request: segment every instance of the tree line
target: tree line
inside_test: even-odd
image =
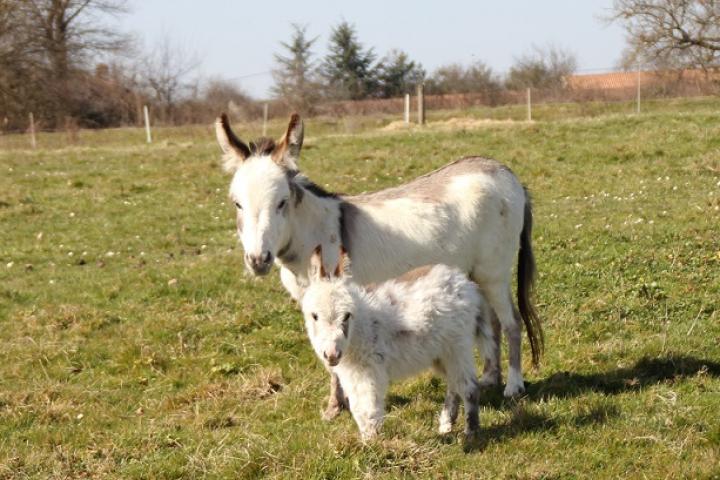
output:
[[[562,88],[563,78],[576,70],[577,60],[571,52],[555,47],[535,48],[529,53],[517,58],[508,73],[503,77],[481,61],[466,65],[455,63],[445,65],[428,74],[420,62],[411,59],[405,51],[393,49],[380,59],[373,48],[366,48],[359,39],[358,32],[352,24],[344,21],[332,28],[325,56],[319,59],[315,57],[313,50],[318,38],[308,38],[306,26],[293,25],[290,41],[281,43],[282,52],[275,55],[273,94],[293,109],[310,112],[320,101],[361,100],[371,98],[391,98],[414,92],[418,84],[423,83],[428,94],[445,94],[479,92],[491,93],[506,89],[514,90],[528,88]]]
[[[155,120],[169,124],[207,122],[220,111],[231,110],[235,117],[258,118],[262,106],[231,80],[220,78],[200,79],[198,57],[164,39],[149,48],[139,47],[137,40],[117,29],[115,20],[128,12],[127,0],[0,0],[0,131],[26,128],[28,112],[33,112],[43,128],[106,127],[141,123],[143,104],[150,104]],[[350,100],[391,98],[414,92],[417,85],[423,83],[428,94],[450,94],[482,92],[490,99],[498,92],[531,88],[550,89],[563,87],[563,78],[577,70],[576,56],[556,47],[536,48],[517,58],[504,76],[480,61],[467,65],[456,63],[443,65],[428,73],[422,65],[402,50],[391,50],[382,56],[362,43],[353,24],[343,21],[331,28],[324,57],[316,56],[318,37],[309,37],[306,26],[293,25],[289,40],[281,42],[274,58],[272,94],[275,103],[310,115],[319,104]],[[654,68],[713,68],[720,53],[720,3],[701,0],[615,0],[612,14],[606,20],[624,25],[628,41],[622,64],[634,68],[638,62]]]
[[[196,56],[172,43],[166,38],[147,48],[142,47],[137,40],[117,29],[117,18],[128,13],[127,0],[0,0],[0,132],[27,128],[29,112],[34,113],[41,129],[98,128],[142,123],[142,105],[150,104],[154,119],[164,123],[202,123],[230,105],[241,111],[260,108],[232,82],[219,78],[200,80],[197,74],[199,63]]]

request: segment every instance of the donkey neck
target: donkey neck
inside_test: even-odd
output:
[[[339,247],[341,243],[340,232],[340,199],[332,195],[322,196],[299,184],[299,190],[290,221],[290,230],[288,242],[278,258],[282,266],[288,269],[294,274],[304,280],[307,278],[307,270],[312,252],[320,244],[325,257],[325,251],[329,255],[339,255]],[[337,263],[337,258],[322,258],[326,262],[328,267]]]
[[[353,329],[347,354],[356,363],[380,362],[384,360],[384,355],[381,343],[383,332],[383,324],[385,321],[382,311],[370,302],[368,294],[360,286],[353,296],[356,304],[356,317],[351,320],[354,324],[351,328]]]

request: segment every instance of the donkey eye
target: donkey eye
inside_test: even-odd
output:
[[[235,202],[235,205],[238,210],[242,210],[242,207],[240,203],[239,202]]]
[[[278,205],[277,209],[280,210],[282,210],[285,206],[287,203],[287,199],[283,199]]]
[[[345,337],[349,336],[348,335],[349,327],[349,321],[352,315],[349,312],[344,314],[343,319],[341,325],[342,332]]]
[[[318,320],[318,315],[315,313],[311,313],[311,316],[315,322],[316,321]]]

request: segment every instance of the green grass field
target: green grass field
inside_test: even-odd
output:
[[[499,389],[482,396],[482,442],[463,446],[461,430],[444,438],[435,433],[444,385],[429,375],[393,386],[382,439],[364,446],[348,413],[329,424],[319,420],[329,381],[306,340],[300,313],[281,287],[276,270],[261,280],[246,275],[234,232],[234,212],[226,197],[228,180],[219,167],[219,151],[209,128],[159,130],[157,144],[143,145],[143,131],[81,132],[79,145],[66,147],[62,134],[41,136],[40,143],[51,149],[23,150],[25,137],[0,139],[0,396],[0,478],[249,478],[262,476],[292,478],[719,478],[720,470],[720,100],[697,100],[653,103],[642,116],[627,116],[630,105],[609,110],[562,105],[539,108],[535,123],[489,123],[468,128],[445,121],[454,117],[522,118],[522,108],[431,113],[436,124],[422,129],[381,130],[390,118],[308,121],[301,167],[318,183],[350,193],[396,185],[463,155],[482,154],[506,162],[533,191],[536,214],[534,240],[539,271],[537,300],[545,325],[547,350],[540,369],[527,371],[527,395],[517,401],[504,400]],[[258,129],[237,126],[242,137]]]

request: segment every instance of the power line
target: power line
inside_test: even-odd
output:
[[[247,74],[242,75],[228,78],[230,80],[238,80],[251,77],[262,76],[267,75],[273,73],[270,71],[262,71],[264,72],[259,72]]]

